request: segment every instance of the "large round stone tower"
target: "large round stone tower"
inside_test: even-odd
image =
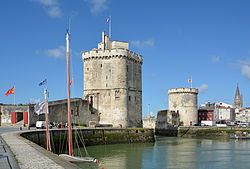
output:
[[[98,45],[98,49],[93,49],[89,51],[82,53],[82,59],[84,63],[84,92],[83,99],[89,100],[89,108],[92,114],[98,114],[100,124],[111,124],[115,127],[142,127],[142,90],[141,67],[144,58],[129,50],[129,43],[120,41],[110,41],[110,37],[102,32],[102,41]]]
[[[198,121],[197,102],[198,89],[194,88],[181,87],[181,88],[170,89],[168,90],[169,100],[169,111],[174,111],[179,113],[179,124],[184,126],[188,126],[196,124]]]

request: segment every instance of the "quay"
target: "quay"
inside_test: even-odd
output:
[[[34,168],[70,168],[68,169],[80,168],[72,163],[68,162],[64,160],[55,153],[58,152],[58,147],[52,147],[52,150],[55,150],[55,152],[48,152],[45,148],[45,130],[19,130],[21,131],[6,132],[1,135],[2,139],[8,144],[5,147],[10,151],[9,156],[13,156],[10,161],[10,167],[5,168],[19,168],[23,169]],[[100,128],[96,129],[84,128],[80,128],[76,130],[83,135],[85,134],[84,138],[87,146],[90,145],[115,144],[116,143],[130,143],[151,142],[155,142],[154,129],[141,129],[143,128],[128,129]],[[50,132],[53,139],[59,141],[58,139],[60,134],[67,132],[67,129],[52,129]],[[6,162],[0,161],[0,166]],[[57,144],[51,144],[54,145],[59,145]],[[65,138],[66,137],[60,137]]]

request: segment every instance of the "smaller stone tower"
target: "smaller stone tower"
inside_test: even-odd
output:
[[[243,94],[240,95],[240,93],[238,84],[237,82],[237,87],[235,96],[234,101],[234,106],[233,107],[237,109],[241,109],[243,106]]]
[[[188,126],[196,124],[198,121],[197,101],[198,89],[194,88],[181,87],[181,88],[170,89],[168,90],[169,100],[169,111],[174,111],[179,113],[179,124],[184,126]]]

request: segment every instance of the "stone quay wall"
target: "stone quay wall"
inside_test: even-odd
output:
[[[72,130],[72,135],[73,147],[77,148],[78,146],[83,148],[83,139],[86,146],[97,145],[111,144],[126,143],[138,143],[153,142],[155,141],[154,130],[152,129],[135,128],[125,129],[106,128],[94,129],[87,129],[79,128]],[[54,129],[50,131],[51,148],[52,152],[59,154],[60,153],[65,153],[65,148],[69,146],[67,145],[68,135],[68,129]],[[37,130],[35,131],[25,132],[21,134],[21,136],[45,148],[46,148],[46,130]]]
[[[240,133],[238,134],[240,134],[244,132],[250,133],[250,127],[245,128],[231,127],[225,127],[207,126],[192,126],[188,127],[179,127],[178,130],[178,136],[183,137],[220,137],[228,137],[231,135]]]

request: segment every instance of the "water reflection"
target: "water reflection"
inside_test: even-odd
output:
[[[250,159],[250,140],[245,140],[239,141],[231,139],[220,139],[188,138],[182,138],[158,137],[155,144],[123,144],[99,146],[92,146],[87,148],[90,154],[100,160],[101,160],[102,164],[105,169],[137,169],[144,168],[142,169],[180,168],[249,168],[250,164],[249,157]],[[83,168],[97,168],[101,166],[94,164],[78,163],[76,164]]]

